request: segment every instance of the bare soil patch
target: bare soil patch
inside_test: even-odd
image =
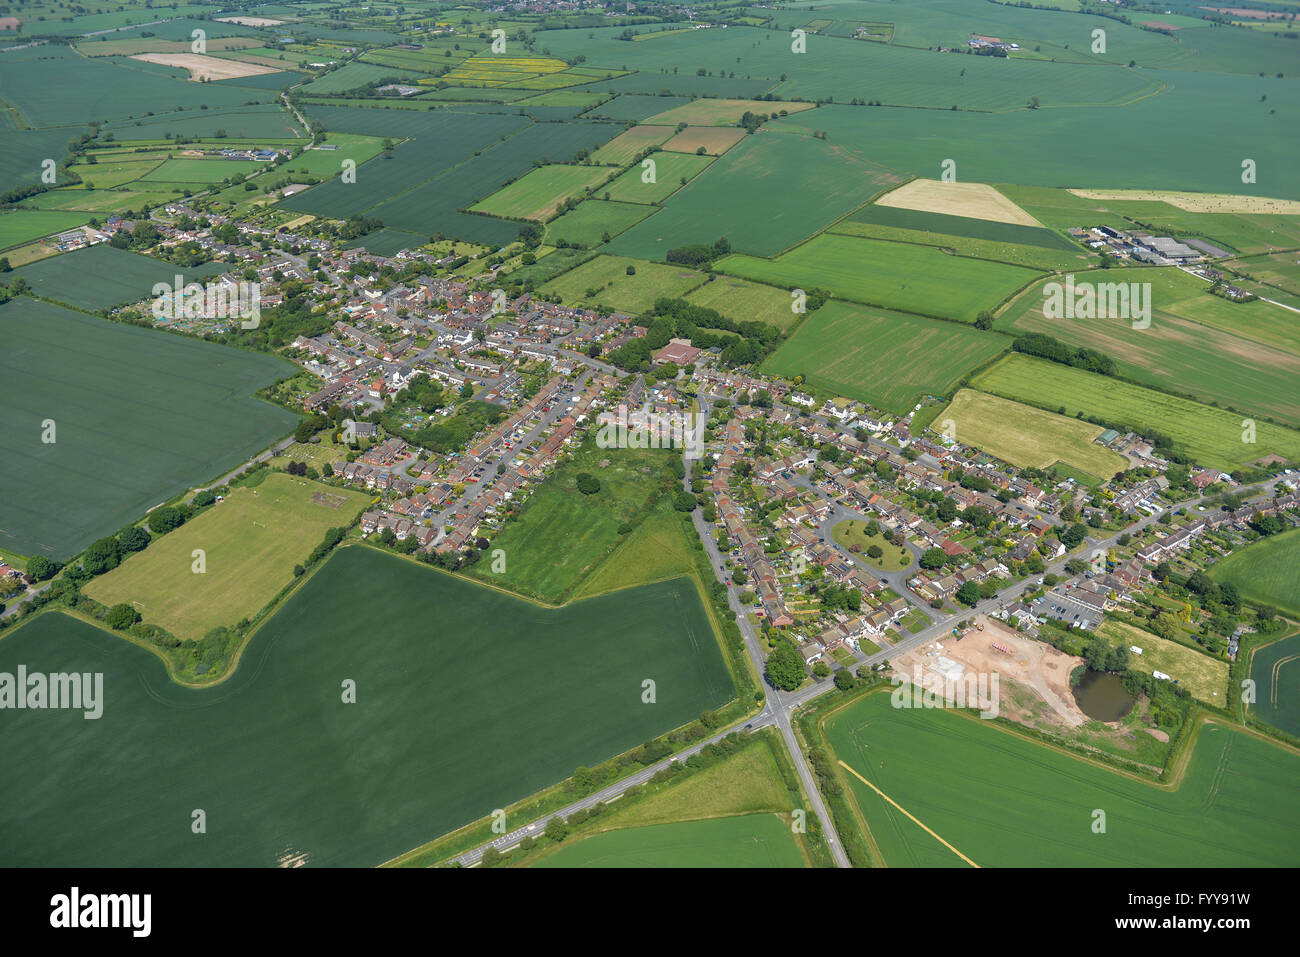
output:
[[[876,201],[877,205],[1037,227],[1042,224],[990,185],[979,183],[951,183],[928,179],[916,179],[888,193]]]
[[[131,59],[182,68],[189,72],[191,81],[197,82],[205,78],[211,81],[237,78],[278,72],[275,68],[237,60],[225,59],[190,53],[143,53],[132,55]]]

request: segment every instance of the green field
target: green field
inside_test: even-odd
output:
[[[555,603],[565,601],[587,577],[598,569],[622,541],[617,529],[625,522],[638,519],[647,497],[659,487],[661,475],[671,454],[668,450],[600,449],[591,437],[572,458],[562,463],[507,525],[492,538],[492,548],[505,551],[506,572],[493,574],[485,564],[476,566],[474,574],[489,582]],[[600,491],[588,497],[575,489],[578,474],[589,473],[601,481]],[[615,582],[604,587],[625,587],[625,583]]]
[[[599,245],[605,235],[616,236],[650,214],[650,210],[639,204],[611,202],[589,198],[548,224],[547,234],[555,240],[588,247]]]
[[[1290,807],[1300,780],[1300,755],[1239,730],[1212,723],[1199,726],[1184,776],[1171,791],[1063,753],[987,722],[937,709],[895,709],[888,693],[876,693],[855,702],[825,719],[825,732],[836,759],[843,761],[959,852],[983,867],[1132,867],[1291,866],[1300,831]],[[840,767],[840,779],[865,818],[872,839],[889,866],[967,866],[962,859]],[[1093,833],[1094,811],[1106,812],[1106,833]]]
[[[1114,358],[1122,376],[1164,391],[1190,394],[1202,401],[1293,422],[1300,422],[1300,391],[1290,387],[1300,378],[1300,341],[1295,314],[1266,302],[1234,303],[1208,293],[1209,284],[1176,268],[1131,267],[1100,270],[1074,275],[1074,285],[1112,283],[1127,286],[1149,284],[1149,292],[1141,293],[1150,310],[1149,328],[1134,328],[1131,309],[1129,315],[1087,319],[1044,317],[1045,296],[1041,286],[1030,289],[998,318],[996,328],[1010,333],[1041,332],[1072,345],[1096,349]]]
[[[1291,460],[1300,459],[1300,433],[1266,422],[1256,422],[1255,443],[1246,442],[1242,416],[1136,385],[1045,360],[1013,353],[975,378],[971,384],[974,388],[1071,416],[1079,413],[1100,418],[1113,427],[1156,430],[1184,447],[1202,465],[1229,470],[1275,453]]]
[[[826,288],[838,298],[924,315],[972,322],[980,311],[993,308],[1039,274],[1023,267],[952,256],[930,247],[828,234],[823,234],[771,261],[743,255],[729,255],[716,264],[725,273],[781,286],[806,289]]]
[[[564,305],[603,305],[613,310],[629,314],[636,314],[650,308],[657,298],[682,296],[705,280],[704,274],[686,267],[657,264],[618,256],[600,255],[548,282],[541,291],[544,295],[559,294]],[[634,275],[626,275],[629,265],[636,270]]]
[[[902,570],[912,564],[912,553],[908,549],[891,544],[882,534],[870,535],[866,534],[866,522],[859,520],[847,520],[836,524],[832,530],[832,536],[835,542],[847,548],[857,545],[856,556],[867,564],[878,569],[891,572]],[[868,555],[868,549],[873,546],[879,546],[884,554],[879,558],[873,558]]]
[[[172,684],[155,656],[106,632],[59,614],[46,614],[0,639],[0,670],[13,672],[18,662],[41,672],[103,671],[107,702],[99,721],[68,711],[16,711],[0,740],[0,806],[6,834],[6,862],[14,866],[275,866],[292,860],[320,866],[372,866],[555,783],[580,765],[592,766],[719,706],[733,696],[724,662],[693,584],[679,580],[576,604],[554,612],[363,546],[339,551],[253,636],[230,680],[199,691]],[[190,830],[191,810],[206,810],[211,840],[197,840]],[[657,680],[657,704],[642,704],[642,680]],[[342,703],[341,683],[355,681],[356,704]]]
[[[304,560],[330,527],[347,527],[371,498],[363,492],[333,488],[283,473],[273,473],[254,488],[235,487],[227,498],[182,527],[167,534],[87,586],[86,594],[106,605],[132,603],[145,622],[161,626],[180,639],[198,640],[213,628],[255,616],[293,577],[293,565]],[[195,548],[204,551],[205,571],[198,575],[192,568]]]
[[[1294,634],[1255,651],[1251,663],[1250,676],[1255,681],[1257,698],[1252,708],[1253,713],[1262,720],[1293,735],[1300,736],[1300,634]]]
[[[637,153],[654,146],[658,146],[667,140],[672,134],[671,130],[656,126],[637,125],[628,129],[604,145],[592,155],[593,162],[623,165],[630,163]]]
[[[559,210],[567,199],[584,195],[586,190],[602,182],[613,172],[612,168],[592,166],[570,166],[556,164],[537,168],[471,208],[476,211],[509,218],[540,220],[547,220]]]
[[[0,214],[0,250],[4,250],[30,242],[34,240],[83,225],[89,221],[90,217],[79,213],[41,210],[16,210]]]
[[[603,832],[574,844],[567,845],[532,866],[543,868],[798,868],[806,865],[792,832],[788,815],[757,814],[644,826]]]
[[[115,248],[107,244],[99,244],[40,261],[16,270],[10,275],[24,277],[34,295],[59,301],[87,310],[97,310],[143,301],[152,297],[155,284],[163,283],[172,288],[179,273],[187,283],[220,274],[221,269],[214,265],[183,269],[167,262]]]
[[[1015,264],[1041,270],[1083,270],[1096,264],[1098,257],[1081,247],[1068,251],[1033,245],[1014,244],[993,240],[937,233],[845,219],[833,225],[828,231],[832,233],[871,239],[933,246],[952,251],[955,255]]]
[[[251,397],[254,391],[292,373],[294,367],[279,359],[85,316],[53,305],[20,298],[1,306],[0,394],[11,425],[0,433],[0,546],[25,554],[67,557],[186,488],[215,478],[292,428],[294,414]],[[54,443],[42,443],[43,421],[54,420]]]
[[[803,374],[810,385],[896,413],[904,413],[921,394],[944,395],[965,372],[996,357],[1009,343],[1002,337],[959,324],[894,313],[832,300],[808,318],[780,348],[762,364],[763,371],[790,377]]]
[[[614,201],[652,205],[662,202],[693,178],[709,166],[714,157],[691,154],[673,153],[660,150],[638,164],[597,192],[600,196]],[[653,163],[653,177],[649,168],[647,163]]]
[[[738,322],[761,321],[782,329],[789,329],[803,319],[805,314],[795,312],[789,291],[771,286],[717,274],[712,280],[690,293],[686,298],[692,304],[713,309]]]
[[[1273,606],[1292,616],[1300,616],[1300,577],[1295,573],[1300,564],[1300,530],[1290,530],[1283,533],[1263,539],[1237,551],[1216,563],[1208,572],[1215,581],[1234,583],[1244,597],[1256,602]]]
[[[950,437],[963,444],[974,445],[1017,467],[1046,468],[1060,461],[1081,470],[1096,480],[1108,478],[1128,467],[1126,458],[1092,441],[1103,431],[1101,427],[970,389],[960,389],[949,405],[935,420],[941,432],[951,420]]]
[[[1111,641],[1112,645],[1143,648],[1142,655],[1131,654],[1130,668],[1143,671],[1160,670],[1186,688],[1197,698],[1217,708],[1224,708],[1227,704],[1229,665],[1227,661],[1204,654],[1189,647],[1157,636],[1147,631],[1117,620],[1106,619],[1096,632]]]
[[[690,574],[695,568],[678,516],[667,502],[661,502],[634,530],[624,536],[607,559],[582,581],[573,597],[579,599]]]
[[[233,175],[247,175],[266,169],[268,164],[245,160],[193,158],[168,159],[155,169],[140,178],[142,183],[212,184],[226,179]],[[87,178],[94,178],[92,172]]]

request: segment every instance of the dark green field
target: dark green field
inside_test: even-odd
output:
[[[1300,634],[1295,634],[1256,651],[1251,664],[1251,678],[1255,681],[1257,698],[1251,709],[1256,716],[1274,726],[1293,735],[1300,736]]]
[[[0,862],[22,866],[271,866],[298,859],[313,865],[372,866],[558,781],[580,765],[591,765],[682,724],[733,696],[725,665],[693,585],[680,579],[549,610],[364,547],[338,552],[252,639],[230,681],[201,692],[173,684],[152,654],[75,619],[49,613],[0,640],[0,671],[103,671],[105,711],[97,722],[66,711],[13,711],[0,738],[0,829],[7,835]],[[191,811],[206,811],[207,835],[191,834]],[[640,702],[645,678],[657,681],[657,704]],[[341,684],[356,681],[356,704],[341,703]]]
[[[290,430],[296,417],[288,411],[253,398],[252,392],[292,373],[293,367],[282,360],[87,316],[23,297],[0,306],[0,400],[7,411],[0,425],[0,546],[24,554],[66,557],[188,487],[216,477]],[[55,443],[42,443],[43,421],[55,420]]]
[[[177,274],[184,276],[184,282],[200,281],[221,272],[214,264],[186,270],[160,260],[117,249],[105,243],[42,260],[14,271],[14,275],[24,277],[34,295],[59,301],[87,310],[97,310],[132,303],[151,298],[154,285],[161,282],[173,288]]]

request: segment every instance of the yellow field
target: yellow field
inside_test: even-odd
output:
[[[1129,668],[1148,673],[1156,669],[1175,679],[1197,698],[1216,707],[1224,707],[1228,685],[1229,671],[1228,662],[1214,658],[1176,642],[1167,640],[1144,630],[1123,622],[1107,620],[1098,628],[1098,633],[1116,645],[1143,648],[1143,655],[1131,654]]]
[[[876,205],[1031,226],[1042,226],[1039,222],[993,187],[983,183],[948,183],[927,179],[916,179],[887,194],[876,201]]]
[[[1256,196],[1149,190],[1095,190],[1069,189],[1071,193],[1086,199],[1124,201],[1159,201],[1193,212],[1251,214],[1300,215],[1300,201]]]
[[[746,136],[745,130],[734,127],[710,127],[696,126],[687,128],[663,145],[664,150],[694,154],[702,146],[708,155],[721,155]]]
[[[205,78],[211,81],[266,74],[276,72],[277,69],[244,61],[220,58],[190,53],[140,53],[129,58],[137,60],[186,69],[190,75],[190,80],[196,82]]]
[[[1127,460],[1119,454],[1094,443],[1093,439],[1103,431],[1102,427],[1040,410],[1026,405],[968,389],[960,389],[948,407],[932,423],[931,428],[944,433],[948,422],[952,423],[948,433],[958,443],[976,446],[1017,467],[1045,468],[1059,461],[1100,478],[1107,478],[1128,467]]]
[[[813,108],[815,104],[802,102],[777,102],[753,100],[701,98],[666,111],[643,121],[650,125],[673,125],[684,123],[694,126],[717,126],[737,124],[745,113],[768,114],[783,111],[791,114]]]
[[[228,626],[257,613],[293,578],[293,565],[304,561],[330,527],[346,527],[372,498],[364,493],[330,487],[276,471],[255,488],[241,487],[192,521],[156,539],[143,551],[132,555],[117,568],[93,581],[84,592],[106,606],[124,602],[134,605],[145,622],[159,625],[181,639],[200,639],[213,627]],[[194,571],[195,550],[203,550],[204,572]]]

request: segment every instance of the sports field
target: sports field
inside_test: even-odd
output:
[[[840,298],[877,306],[936,317],[973,321],[981,310],[992,308],[1039,275],[1035,271],[1006,264],[949,256],[936,248],[824,233],[773,260],[735,254],[718,261],[717,268],[726,273],[790,288],[826,288]]]
[[[977,446],[1018,467],[1046,468],[1059,461],[1081,470],[1098,479],[1104,480],[1129,467],[1127,459],[1093,441],[1104,428],[970,389],[960,389],[949,405],[935,420],[937,428],[944,429],[950,419],[953,426],[951,437],[961,443]]]
[[[1227,661],[1205,654],[1174,641],[1168,640],[1126,623],[1107,618],[1097,629],[1097,633],[1111,641],[1112,645],[1130,648],[1135,646],[1143,649],[1142,655],[1131,653],[1130,668],[1141,671],[1159,670],[1186,688],[1197,698],[1217,708],[1227,707],[1229,665]]]
[[[787,818],[774,814],[758,814],[653,825],[607,831],[562,848],[533,865],[543,868],[797,868],[806,866]]]
[[[889,803],[853,773],[839,766],[841,780],[862,813],[874,844],[889,866],[969,866],[962,856],[982,867],[1140,867],[1292,866],[1300,839],[1300,825],[1291,812],[1294,794],[1300,786],[1300,754],[1245,732],[1212,723],[1199,726],[1185,772],[1170,791],[1027,739],[985,721],[937,709],[893,709],[889,693],[875,693],[832,714],[824,724],[833,755],[894,802]],[[1105,812],[1105,834],[1092,831],[1097,809]]]
[[[1245,598],[1264,604],[1271,605],[1292,616],[1300,616],[1300,577],[1296,574],[1300,565],[1300,530],[1290,530],[1258,541],[1233,553],[1212,566],[1208,574],[1217,581],[1234,583]]]
[[[252,638],[230,680],[200,691],[173,684],[154,655],[109,633],[53,612],[0,639],[0,670],[13,672],[18,662],[41,672],[103,671],[106,702],[102,718],[90,722],[74,711],[14,712],[0,741],[0,817],[7,835],[5,861],[13,866],[274,866],[286,864],[373,866],[559,781],[579,765],[592,766],[721,705],[733,694],[720,652],[693,584],[677,580],[550,610],[365,547],[348,547],[335,554]],[[191,810],[204,808],[213,840],[197,840],[190,830]],[[657,704],[642,704],[642,680],[657,681]],[[343,681],[355,681],[356,704],[343,703]]]
[[[555,164],[537,168],[472,207],[476,211],[509,218],[540,220],[548,219],[570,198],[584,195],[585,190],[602,182],[614,172],[613,168],[593,166],[574,166]]]
[[[1009,345],[1004,337],[978,331],[968,326],[897,313],[833,300],[811,314],[762,366],[762,371],[791,377],[802,374],[811,385],[897,413],[905,412],[921,394],[944,395],[965,372],[994,358]]]
[[[372,497],[359,491],[333,488],[284,473],[272,473],[256,487],[236,487],[226,499],[178,529],[160,537],[113,570],[91,582],[85,590],[89,596],[108,606],[123,602],[133,604],[145,622],[160,625],[180,639],[198,640],[213,628],[254,616],[292,579],[294,565],[303,561],[331,527],[347,527]],[[204,551],[204,573],[194,572],[194,549]]]
[[[973,379],[971,387],[1074,417],[1079,411],[1114,425],[1138,429],[1153,428],[1184,447],[1202,465],[1228,470],[1275,453],[1289,459],[1300,459],[1300,432],[1261,421],[1255,423],[1255,442],[1248,442],[1249,432],[1240,415],[1108,377],[1021,354],[1013,353]]]
[[[172,288],[177,274],[183,275],[185,283],[202,280],[221,272],[220,266],[209,265],[186,269],[149,257],[99,244],[40,261],[16,270],[10,275],[23,277],[35,295],[89,310],[97,310],[141,301],[152,297],[154,284],[163,283]]]
[[[1114,358],[1122,376],[1159,389],[1190,394],[1202,401],[1295,423],[1300,421],[1300,391],[1289,387],[1300,378],[1296,314],[1267,302],[1236,303],[1208,294],[1209,284],[1174,267],[1161,268],[1135,267],[1098,270],[1073,275],[1076,291],[1112,284],[1128,293],[1130,307],[1121,314],[1095,318],[1048,318],[1044,316],[1046,297],[1042,285],[1029,290],[999,317],[995,328],[1012,333],[1041,332],[1075,346],[1097,349]],[[1149,310],[1149,327],[1134,328],[1133,287]]]
[[[1300,634],[1293,635],[1256,650],[1252,659],[1250,674],[1256,685],[1256,700],[1252,707],[1254,714],[1262,720],[1293,735],[1300,736]]]
[[[541,289],[544,294],[558,293],[566,305],[604,305],[613,310],[635,315],[651,307],[657,298],[681,296],[705,280],[703,273],[685,267],[651,263],[619,256],[601,255],[552,280]],[[634,275],[627,275],[629,265],[636,271]]]
[[[8,411],[0,436],[0,546],[27,555],[68,556],[186,488],[216,477],[291,429],[297,417],[285,410],[251,397],[254,391],[292,373],[295,367],[279,359],[86,316],[49,304],[20,297],[0,307],[0,399]],[[54,423],[53,443],[41,441],[46,419]]]

